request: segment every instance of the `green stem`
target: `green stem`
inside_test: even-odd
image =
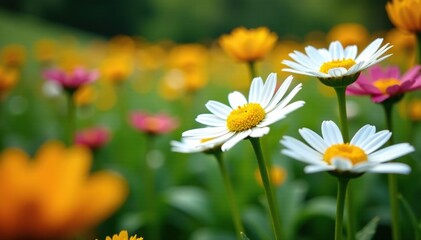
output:
[[[76,109],[75,104],[73,98],[73,94],[68,92],[67,97],[67,137],[68,145],[70,146],[74,144],[74,138],[76,127],[76,118],[75,111]]]
[[[339,113],[341,132],[345,143],[349,142],[349,138],[348,121],[347,117],[346,100],[346,94],[345,96],[346,87],[335,87],[336,94],[337,96]]]
[[[421,34],[419,31],[416,35],[417,41],[417,45],[416,47],[417,49],[416,64],[421,64]]]
[[[346,103],[346,86],[344,87],[335,87],[336,95],[337,95],[339,115],[341,132],[345,143],[349,143],[349,136],[348,123]],[[356,235],[356,220],[355,216],[353,195],[348,193],[346,201],[347,215],[348,219],[347,224],[348,240],[354,240]],[[347,191],[352,192],[351,185]]]
[[[149,226],[148,231],[149,235],[148,239],[161,239],[160,233],[159,212],[158,214],[159,208],[159,204],[156,190],[156,186],[154,173],[152,168],[148,164],[147,159],[148,161],[148,153],[153,149],[154,136],[150,135],[147,135],[146,143],[145,154],[144,158],[140,160],[141,164],[140,169],[141,167],[141,175],[143,179],[146,201],[147,201],[146,206],[146,210],[147,218],[149,221]]]
[[[345,202],[347,187],[349,180],[350,179],[346,178],[338,177],[338,182],[337,203],[336,213],[335,232],[335,240],[342,240],[343,232],[343,216],[344,212]]]
[[[399,214],[398,207],[398,199],[397,180],[395,174],[388,174],[388,178],[389,196],[391,216],[392,232],[393,240],[399,240],[400,238]],[[392,114],[393,107],[393,103],[387,103],[382,104],[384,108],[386,124],[387,129],[392,132],[393,127]],[[389,145],[394,144],[393,135],[389,138]]]
[[[272,219],[272,225],[275,235],[275,239],[278,240],[282,239],[281,221],[280,219],[279,212],[277,204],[276,197],[273,193],[272,186],[273,186],[270,181],[268,168],[263,156],[259,138],[250,138],[250,141],[253,147],[257,160],[264,187],[265,192],[269,207],[271,219]]]
[[[254,61],[250,61],[249,63],[248,61],[248,66],[251,78],[250,81],[254,78],[257,77],[256,62]]]
[[[218,151],[214,153],[215,157],[217,160],[218,164],[223,180],[227,194],[228,199],[234,224],[236,231],[237,238],[238,240],[242,239],[240,234],[244,232],[244,228],[242,224],[241,219],[239,212],[234,195],[231,182],[226,169],[224,161],[223,162],[222,152]]]

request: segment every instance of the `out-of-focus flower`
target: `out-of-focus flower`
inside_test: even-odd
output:
[[[129,238],[128,232],[126,230],[122,230],[118,235],[116,234],[115,234],[111,237],[107,236],[105,240],[143,240],[143,238],[141,237],[137,237],[137,235],[131,236]]]
[[[164,64],[164,60],[166,56],[166,50],[161,46],[157,44],[153,44],[155,45],[146,45],[141,47],[136,53],[136,58],[139,63],[138,65],[141,70],[155,70],[162,66]]]
[[[346,90],[347,94],[352,95],[366,95],[370,96],[373,102],[380,103],[388,99],[396,97],[400,99],[404,93],[416,90],[421,88],[421,65],[415,66],[401,76],[399,68],[394,66],[383,68],[377,65],[369,69],[367,74],[361,74],[355,83],[351,84]]]
[[[9,67],[14,67],[18,68],[24,64],[26,56],[26,49],[21,45],[15,44],[11,44],[2,49],[1,54],[1,63]]]
[[[128,185],[123,178],[111,172],[102,171],[91,174],[89,172],[92,158],[90,152],[82,146],[74,146],[66,149],[60,142],[51,141],[43,145],[33,159],[29,159],[28,155],[20,149],[13,148],[3,151],[0,155],[0,188],[4,197],[0,198],[0,239],[65,239],[74,237],[95,227],[110,216],[122,205],[128,194]]]
[[[54,40],[50,39],[42,39],[38,41],[36,41],[34,47],[35,55],[36,59],[42,63],[48,64],[49,63],[53,62],[56,58],[58,54],[58,49],[57,44]]]
[[[268,126],[286,117],[286,115],[304,105],[304,101],[298,101],[288,104],[301,88],[302,84],[298,84],[289,94],[285,95],[293,79],[293,76],[288,77],[276,91],[277,83],[277,77],[275,73],[271,73],[264,84],[261,77],[254,78],[251,84],[248,101],[242,93],[235,91],[228,95],[230,106],[224,104],[216,101],[209,101],[206,105],[211,114],[200,114],[195,121],[206,125],[206,127],[197,129],[189,130],[183,133],[181,136],[196,139],[212,139],[199,144],[205,146],[210,146],[221,145],[221,151],[227,151],[240,141],[249,137],[258,138],[267,134],[270,129]]]
[[[178,120],[170,115],[163,113],[153,114],[137,111],[139,112],[132,112],[130,116],[130,122],[133,127],[139,131],[152,135],[157,135],[169,133],[178,127]]]
[[[401,67],[401,69],[407,69],[415,65],[416,57],[416,48],[417,42],[416,35],[411,33],[407,33],[397,29],[398,28],[394,28],[386,32],[385,36],[385,40],[394,46],[393,50],[393,54],[387,59],[387,63],[393,65],[397,65]]]
[[[407,143],[395,144],[379,150],[378,149],[388,141],[392,133],[387,130],[376,132],[376,126],[366,125],[359,129],[349,143],[344,143],[342,135],[339,129],[335,123],[331,121],[324,121],[322,124],[322,137],[310,129],[304,128],[299,130],[300,134],[308,144],[308,145],[292,137],[286,136],[279,142],[287,148],[282,150],[282,153],[296,160],[309,164],[304,170],[307,173],[312,173],[324,171],[328,171],[337,174],[345,174],[350,177],[354,177],[366,172],[408,174],[410,171],[410,167],[402,163],[387,163],[390,161],[414,151],[414,147]]]
[[[126,80],[132,74],[133,70],[133,59],[124,55],[120,56],[121,55],[117,56],[109,57],[105,59],[104,59],[101,65],[101,75],[105,81],[108,81],[114,84],[118,84]]]
[[[393,0],[386,3],[386,10],[390,20],[396,27],[404,31],[412,33],[417,33],[421,32],[421,1],[417,0]]]
[[[97,95],[96,91],[93,86],[88,84],[89,85],[84,85],[77,89],[73,96],[73,100],[74,100],[76,105],[79,106],[85,106],[90,104],[96,99]]]
[[[108,129],[103,127],[95,127],[91,128],[87,128],[80,131],[76,133],[75,140],[75,144],[82,145],[87,147],[91,149],[97,149],[103,146],[109,142],[110,138],[110,133]]]
[[[243,27],[238,27],[233,30],[230,34],[221,36],[219,40],[219,43],[224,50],[226,52],[235,59],[239,61],[248,62],[252,62],[264,58],[267,54],[275,45],[278,38],[276,34],[272,32],[266,27],[261,27],[253,29],[247,29]]]
[[[356,45],[359,47],[366,46],[369,40],[370,35],[368,31],[363,25],[355,23],[342,23],[344,24],[339,24],[333,27],[327,34],[327,39],[329,42],[337,40],[337,41],[341,42],[342,46]]]
[[[420,122],[421,120],[421,99],[417,98],[412,98],[407,102],[405,107],[406,113],[410,120],[416,122]]]
[[[306,55],[298,51],[295,51],[289,55],[294,61],[288,60],[284,60],[281,62],[291,68],[281,69],[284,71],[316,77],[324,84],[333,87],[346,86],[354,82],[361,71],[385,59],[391,55],[381,56],[393,46],[388,43],[381,47],[383,40],[379,38],[375,40],[368,46],[357,56],[357,46],[355,45],[345,47],[345,49],[339,41],[331,42],[329,49],[322,48],[317,49],[312,46],[305,47]]]
[[[75,91],[83,85],[88,84],[93,82],[98,79],[99,74],[97,70],[88,70],[83,67],[78,67],[69,72],[62,69],[56,68],[48,69],[43,72],[43,77],[47,80],[55,82],[65,89],[69,91]]]
[[[4,66],[0,65],[0,100],[15,86],[18,80],[19,74],[18,70],[17,70],[14,68],[8,68]]]
[[[278,187],[282,185],[285,181],[287,176],[287,173],[284,168],[283,168],[279,166],[275,165],[270,168],[269,176],[270,174],[271,181],[270,181],[273,185]],[[263,184],[261,176],[259,169],[256,169],[255,173],[255,177],[258,183],[262,186],[263,186]]]

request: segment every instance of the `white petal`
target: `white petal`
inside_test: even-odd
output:
[[[395,159],[412,152],[416,150],[415,149],[414,147],[407,143],[402,143],[398,144],[392,145],[377,151],[369,155],[368,156],[368,161],[371,161],[380,163],[389,161]]]
[[[270,129],[269,127],[255,127],[257,128],[253,128],[252,131],[249,136],[255,138],[261,137],[269,133]]]
[[[311,130],[306,128],[304,128],[299,130],[300,135],[304,138],[309,145],[321,153],[324,153],[329,146],[323,139],[323,138],[318,135],[318,134]]]
[[[357,132],[353,137],[350,142],[350,144],[357,146],[362,146],[362,143],[369,137],[375,133],[376,127],[371,125],[369,125],[367,124],[358,130]]]
[[[350,171],[352,169],[353,165],[351,161],[347,159],[340,157],[336,157],[332,158],[332,166],[334,166],[334,168],[343,171]]]
[[[253,79],[250,87],[249,98],[249,102],[257,102],[258,99],[260,99],[261,90],[263,87],[263,81],[261,77],[257,77]]]
[[[210,138],[225,134],[226,133],[229,131],[226,127],[204,127],[206,128],[201,128],[188,130],[182,133],[182,136],[185,137],[206,138]]]
[[[222,103],[215,101],[208,101],[205,106],[206,106],[209,111],[222,119],[226,119],[229,114],[231,113],[232,109],[226,105]]]
[[[392,133],[387,130],[383,130],[383,131],[378,132],[368,138],[367,139],[360,147],[364,150],[366,154],[369,154],[376,150],[386,143],[390,138]]]
[[[202,124],[210,126],[221,127],[226,126],[226,121],[220,118],[215,115],[211,114],[201,114],[196,117],[196,121]]]
[[[365,61],[371,57],[379,48],[383,40],[382,38],[377,38],[377,39],[373,41],[370,45],[365,48],[356,59],[356,62]]]
[[[277,91],[271,101],[265,109],[268,112],[272,111],[272,110],[279,102],[283,97],[288,89],[293,79],[293,76],[291,75],[287,77]]]
[[[345,57],[343,58],[348,59],[355,59],[357,55],[358,49],[356,45],[350,45],[352,46],[347,46],[345,49]]]
[[[263,107],[261,108],[266,108],[266,107],[272,98],[273,94],[274,96],[277,81],[276,74],[277,73],[271,73],[268,77],[265,83],[261,93],[260,98],[257,102]]]
[[[348,70],[347,69],[342,67],[337,67],[339,68],[332,68],[328,70],[328,74],[333,77],[339,77],[344,76],[347,72]]]
[[[341,143],[343,143],[343,139],[340,131],[337,125],[332,121],[323,121],[322,126],[322,135],[327,144],[331,145]]]
[[[305,144],[298,140],[288,136],[284,136],[280,143],[288,149],[286,149],[282,150],[282,153],[288,156],[297,160],[305,162],[310,164],[317,165],[322,164],[321,162],[322,154],[316,151]]]
[[[233,92],[228,95],[228,99],[231,107],[233,108],[231,109],[237,109],[237,108],[245,105],[246,103],[247,105],[247,100],[243,94],[237,91],[236,91],[234,92]]]
[[[327,165],[311,165],[307,166],[304,168],[304,172],[310,174],[308,173],[313,173],[325,171],[330,171],[335,169],[334,167],[326,164]]]
[[[222,145],[221,149],[223,152],[227,151],[237,144],[239,142],[244,139],[248,137],[251,132],[251,130],[246,130],[248,131],[239,132],[234,135],[227,141]]]
[[[293,103],[292,103],[287,106],[284,108],[278,107],[269,113],[267,113],[265,119],[258,124],[258,126],[264,127],[262,126],[268,126],[286,117],[286,115],[295,110],[303,106],[304,105],[304,101],[298,101]]]
[[[297,93],[301,90],[302,86],[302,84],[301,83],[294,87],[294,88],[286,97],[279,102],[279,104],[274,107],[271,111],[276,111],[280,108],[282,108],[288,104]],[[266,110],[266,112],[269,112],[269,110]]]
[[[380,164],[368,170],[367,172],[380,173],[388,173],[405,174],[409,174],[411,170],[411,168],[407,165],[403,163],[383,163],[385,164]]]

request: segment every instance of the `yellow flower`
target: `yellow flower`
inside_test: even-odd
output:
[[[96,92],[93,86],[89,85],[82,85],[81,87],[77,89],[73,96],[74,100],[77,106],[85,106],[90,104],[95,100],[96,96]]]
[[[259,60],[265,57],[268,52],[273,48],[276,43],[277,39],[277,34],[270,32],[268,28],[264,27],[260,27],[255,29],[247,29],[243,27],[235,28],[229,35],[224,35],[219,39],[219,43],[224,50],[226,52],[234,58],[239,61],[250,62],[254,61]]]
[[[112,56],[107,58],[102,62],[101,69],[101,76],[103,76],[104,80],[110,82],[114,84],[118,84],[124,81],[132,74],[133,70],[133,62],[132,58],[126,55],[122,54],[123,55]]]
[[[270,172],[271,183],[275,186],[280,186],[285,182],[287,175],[287,173],[284,168],[275,165],[271,167]],[[256,169],[255,174],[256,179],[258,183],[262,186],[263,186],[263,184],[259,169]]]
[[[421,32],[421,0],[393,0],[386,4],[386,10],[388,14],[390,21],[398,28],[402,30],[407,32],[414,33]]]
[[[52,141],[43,145],[32,160],[24,151],[16,148],[5,149],[0,155],[0,187],[3,197],[0,198],[0,239],[60,239],[72,237],[96,226],[117,210],[126,198],[128,191],[126,181],[119,176],[105,171],[89,174],[92,158],[90,152],[85,148],[78,146],[66,148],[60,142]]]
[[[16,69],[12,68],[7,68],[3,66],[0,65],[0,101],[16,84],[19,76],[19,72]]]
[[[398,65],[402,69],[408,69],[416,64],[416,48],[417,40],[415,34],[409,34],[401,31],[395,28],[386,32],[385,36],[385,40],[390,43],[394,46],[393,48],[394,54],[390,56],[387,60],[388,64],[393,65]]]
[[[367,45],[370,36],[368,30],[362,25],[355,23],[345,23],[337,25],[330,30],[327,35],[327,39],[329,42],[337,40],[341,42],[343,46],[354,45],[356,45],[360,47]]]
[[[26,55],[26,52],[25,48],[21,45],[15,44],[11,44],[2,49],[1,56],[1,62],[7,66],[10,67],[20,67],[24,63]]]
[[[106,240],[143,240],[143,238],[141,237],[137,237],[137,235],[132,236],[131,235],[129,239],[128,232],[126,230],[122,230],[118,235],[116,234],[113,235],[112,238],[108,236],[107,235]]]
[[[56,58],[58,51],[57,44],[54,40],[50,39],[42,39],[38,41],[36,41],[34,46],[35,54],[36,59],[42,63],[47,63],[51,62]]]

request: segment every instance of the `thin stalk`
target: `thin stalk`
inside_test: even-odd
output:
[[[74,137],[76,128],[76,117],[75,113],[76,107],[73,99],[73,95],[72,93],[68,93],[66,96],[67,104],[67,136],[68,146],[73,145],[74,141]]]
[[[416,35],[417,41],[417,45],[416,47],[417,49],[416,64],[421,64],[421,34],[419,31]]]
[[[399,240],[401,235],[400,234],[399,218],[398,203],[398,198],[397,181],[396,176],[397,175],[389,173],[388,176],[389,197],[390,205],[391,216],[392,232],[393,240]],[[387,129],[392,132],[393,127],[392,114],[393,107],[393,103],[384,103],[386,104],[382,104],[384,108],[386,124]],[[389,140],[389,145],[392,145],[394,143],[393,136],[394,135],[392,135]]]
[[[250,138],[257,160],[264,187],[265,192],[269,207],[271,219],[272,219],[272,225],[275,235],[275,239],[278,240],[282,239],[283,234],[282,233],[281,221],[280,219],[279,212],[277,204],[276,197],[273,193],[272,186],[273,186],[270,181],[268,168],[263,156],[259,138]]]
[[[248,66],[251,78],[250,81],[254,78],[257,77],[256,62],[254,61],[249,61],[248,64]]]
[[[337,96],[339,115],[341,132],[345,143],[349,143],[349,136],[348,123],[346,103],[346,87],[334,87]],[[347,196],[346,203],[347,215],[348,219],[347,224],[348,240],[354,240],[356,235],[356,220],[355,216],[353,196],[352,191],[351,185],[348,190],[349,194]]]
[[[235,227],[237,239],[240,240],[242,239],[241,234],[242,233],[244,232],[244,228],[242,224],[241,219],[238,208],[233,191],[231,182],[227,172],[225,164],[222,156],[222,152],[219,151],[214,153],[215,157],[217,160],[218,164],[223,180],[227,194],[228,199],[230,206],[232,216],[234,225]]]
[[[156,190],[156,185],[154,173],[153,169],[149,166],[147,162],[148,154],[152,149],[154,140],[154,136],[150,135],[147,135],[146,145],[144,158],[140,160],[141,176],[143,177],[143,181],[145,190],[146,204],[146,212],[147,216],[150,221],[149,227],[147,230],[149,239],[161,239],[160,233],[160,229],[159,209],[159,201]]]
[[[336,214],[335,229],[335,240],[342,240],[343,232],[343,217],[344,213],[345,201],[347,189],[347,187],[349,180],[348,178],[344,178],[338,177],[338,181],[337,202]]]

